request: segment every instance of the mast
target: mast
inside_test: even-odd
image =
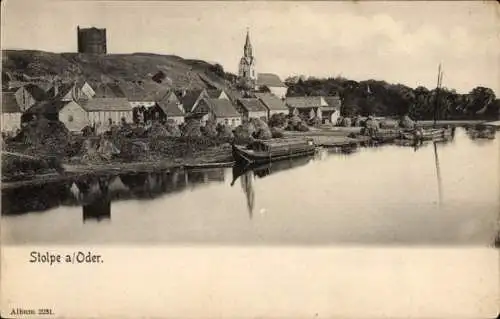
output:
[[[434,121],[433,125],[435,129],[437,122],[437,118],[439,106],[439,95],[441,87],[443,74],[442,69],[442,67],[441,62],[438,67],[438,74],[436,90],[436,99],[434,109]]]

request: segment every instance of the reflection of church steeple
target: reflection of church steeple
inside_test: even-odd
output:
[[[82,208],[83,219],[84,224],[86,220],[93,219],[99,221],[105,219],[111,219],[111,201],[107,196],[103,196],[99,198],[88,204],[84,204]]]

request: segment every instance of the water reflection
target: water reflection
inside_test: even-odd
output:
[[[34,212],[41,212],[61,206],[83,206],[83,221],[90,219],[111,219],[111,201],[137,199],[143,200],[152,199],[196,188],[213,183],[223,183],[225,179],[225,169],[193,170],[182,170],[178,169],[167,172],[146,172],[127,174],[97,176],[93,175],[82,176],[68,182],[56,182],[48,183],[42,186],[29,186],[12,189],[6,189],[2,191],[2,215],[13,215]]]
[[[4,216],[2,223],[8,231],[5,238],[11,242],[135,242],[325,244],[339,243],[388,244],[427,244],[431,243],[460,244],[500,242],[496,237],[498,230],[498,140],[485,144],[468,138],[464,130],[459,130],[455,140],[444,143],[427,142],[420,145],[390,145],[361,148],[350,154],[327,148],[319,150],[314,156],[276,162],[254,167],[235,167],[231,169],[179,170],[81,177],[65,183],[48,183],[42,186],[21,187],[2,191],[2,214],[14,217]],[[94,221],[110,221],[103,228]]]
[[[311,162],[314,158],[318,158],[316,154],[315,157],[304,157],[274,162],[267,164],[253,166],[255,165],[235,165],[232,169],[233,178],[231,184],[232,187],[239,178],[240,180],[241,186],[246,198],[247,206],[250,219],[252,219],[255,202],[255,192],[253,187],[254,177],[263,178],[269,175],[306,165]]]
[[[82,206],[82,217],[83,223],[89,220],[93,220],[100,221],[105,219],[110,221],[111,217],[111,200],[107,196],[103,196],[96,199],[92,202]]]

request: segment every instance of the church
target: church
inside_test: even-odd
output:
[[[281,80],[278,75],[270,73],[256,73],[256,60],[253,54],[253,49],[251,44],[249,30],[247,30],[246,39],[244,47],[244,53],[240,61],[238,74],[240,79],[244,79],[250,82],[256,91],[267,89],[273,94],[282,99],[286,98],[287,87]]]

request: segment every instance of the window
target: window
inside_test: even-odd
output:
[[[229,124],[229,120],[226,118],[224,121],[227,126]]]
[[[74,120],[74,119],[73,115],[69,115],[68,118],[68,122],[73,122]]]
[[[231,120],[231,125],[234,126],[236,126],[236,120],[234,119]]]

